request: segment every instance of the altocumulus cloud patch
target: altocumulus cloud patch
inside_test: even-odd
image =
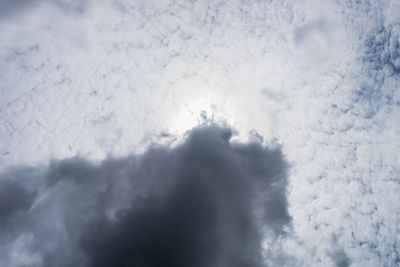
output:
[[[164,267],[249,266],[254,267],[265,266],[266,257],[275,257],[264,252],[263,237],[268,236],[272,240],[285,235],[285,229],[291,221],[287,208],[286,190],[287,182],[287,164],[279,148],[270,149],[258,143],[239,144],[230,141],[232,133],[230,129],[214,125],[193,128],[183,143],[175,148],[164,146],[153,146],[141,155],[133,155],[123,158],[108,158],[97,165],[80,157],[51,162],[47,168],[13,168],[2,175],[0,191],[10,190],[15,193],[2,194],[0,206],[0,256],[0,266],[125,266]]]

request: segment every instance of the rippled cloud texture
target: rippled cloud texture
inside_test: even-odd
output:
[[[116,266],[161,266],[166,267],[205,266],[245,266],[258,267],[265,266],[266,258],[273,258],[263,246],[264,238],[276,239],[286,235],[291,219],[288,213],[286,194],[288,166],[279,148],[271,149],[256,143],[243,144],[230,142],[232,130],[214,125],[193,128],[182,145],[172,148],[154,145],[141,155],[135,155],[116,159],[110,158],[96,164],[81,158],[74,158],[53,162],[46,168],[27,168],[17,167],[1,176],[0,214],[1,266]]]
[[[265,217],[266,238],[262,241],[263,253],[254,248],[254,261],[262,254],[271,266],[350,266],[355,267],[400,266],[400,9],[399,0],[175,0],[0,0],[0,172],[7,173],[0,182],[0,224],[3,229],[0,260],[8,261],[7,266],[26,266],[26,262],[36,262],[35,267],[50,262],[72,261],[77,264],[86,259],[88,264],[96,264],[105,250],[112,249],[125,231],[118,232],[112,226],[119,219],[118,229],[126,229],[127,224],[137,225],[127,236],[140,232],[142,221],[133,220],[143,210],[134,206],[129,182],[112,182],[105,193],[106,179],[76,179],[75,173],[85,177],[105,169],[104,165],[133,157],[134,166],[141,166],[133,155],[152,154],[146,149],[154,142],[168,149],[183,143],[186,132],[206,121],[225,122],[237,131],[230,142],[248,144],[249,140],[266,146],[277,143],[290,166],[287,182],[286,208],[291,221],[269,222],[275,215]],[[164,200],[155,201],[145,217],[161,217],[167,222],[171,219],[162,215],[165,209],[175,207],[173,198],[154,192]],[[251,226],[243,237],[229,235],[231,239],[243,238],[246,248],[259,245],[259,240],[248,237],[261,229]],[[237,244],[233,244],[217,257],[205,250],[196,250],[216,261],[224,261]],[[52,171],[75,177],[51,180],[45,166],[53,160]],[[219,227],[220,217],[208,222],[206,229]],[[179,187],[176,180],[175,194],[197,186]],[[212,198],[201,204],[207,206],[222,199]],[[245,261],[249,255],[245,250],[236,255]],[[14,166],[26,166],[24,170],[15,167],[12,175],[8,170]],[[99,229],[102,235],[93,235],[91,229]],[[76,173],[63,166],[76,166]],[[78,193],[86,187],[91,194]],[[126,243],[136,251],[138,244]],[[238,203],[239,199],[229,198],[230,203]],[[193,196],[192,206],[200,201]],[[223,203],[215,212],[226,209]],[[144,183],[139,188],[146,192]],[[54,251],[63,251],[57,257]]]

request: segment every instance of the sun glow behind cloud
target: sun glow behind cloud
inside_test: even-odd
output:
[[[166,120],[171,122],[167,129],[172,133],[183,134],[194,127],[208,121],[229,123],[229,124],[234,125],[234,114],[230,113],[229,105],[226,103],[229,95],[223,93],[221,89],[216,87],[216,86],[197,79],[193,79],[182,83],[175,89],[178,95],[180,95],[175,108],[177,114],[173,114]]]

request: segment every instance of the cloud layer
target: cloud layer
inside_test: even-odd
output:
[[[297,262],[289,265],[310,266],[350,265],[354,267],[399,266],[400,212],[400,77],[400,2],[393,0],[284,0],[259,1],[255,0],[165,0],[159,1],[125,0],[82,1],[78,0],[4,0],[0,9],[0,171],[12,166],[47,164],[50,159],[65,159],[78,155],[89,162],[113,156],[122,157],[132,153],[140,153],[154,140],[165,143],[182,141],[182,134],[204,118],[226,119],[240,134],[232,139],[246,141],[248,131],[261,134],[266,143],[276,138],[292,167],[289,181],[288,208],[292,217],[291,237],[281,241],[285,251],[290,251]],[[42,201],[58,199],[58,203],[74,202],[73,186],[57,181],[45,195],[37,193],[36,181],[46,176],[38,168],[28,169],[29,177],[20,170],[3,185],[24,199],[11,207],[3,207],[2,214],[8,214],[1,224],[9,229],[15,220],[40,203],[31,199],[37,194]],[[36,261],[42,258],[31,249],[37,237],[27,232],[1,249],[19,252],[9,255],[15,262]],[[79,239],[54,229],[53,240]],[[49,213],[53,221],[60,220],[58,209]],[[42,221],[43,234],[53,226]],[[129,194],[121,194],[126,200],[114,204],[129,203]],[[114,217],[115,210],[110,209],[107,216]],[[25,177],[23,183],[14,177]],[[253,139],[262,140],[254,133]]]
[[[174,148],[154,145],[141,155],[133,155],[123,158],[109,158],[97,164],[81,158],[74,158],[53,162],[46,168],[15,168],[3,174],[0,181],[5,192],[0,198],[0,219],[1,225],[0,264],[6,266],[91,266],[95,267],[110,266],[121,267],[125,266],[166,267],[246,266],[257,267],[265,266],[266,257],[271,257],[264,246],[265,238],[271,241],[284,236],[291,219],[288,213],[286,194],[288,166],[279,148],[270,149],[258,143],[243,144],[230,142],[232,131],[228,128],[212,125],[194,128],[182,144]]]

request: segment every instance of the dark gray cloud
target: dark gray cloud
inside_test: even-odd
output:
[[[19,212],[23,212],[29,209],[32,204],[34,197],[33,193],[29,192],[16,181],[9,179],[1,179],[0,182],[0,226],[3,226]]]
[[[111,157],[98,164],[79,158],[51,162],[48,168],[37,172],[25,172],[38,182],[35,189],[38,193],[32,206],[31,200],[20,203],[9,198],[2,204],[6,209],[23,211],[25,215],[17,219],[13,233],[5,242],[11,243],[22,234],[32,234],[30,251],[25,248],[25,253],[35,253],[37,265],[31,263],[32,266],[124,266],[165,267],[250,266],[255,267],[264,266],[262,243],[264,235],[274,238],[284,235],[284,228],[290,224],[286,198],[287,164],[279,148],[271,149],[263,146],[259,143],[239,144],[230,141],[232,133],[230,129],[213,125],[194,128],[188,135],[184,143],[174,148],[154,145],[143,154],[116,159]],[[22,188],[16,187],[19,195],[27,194]],[[9,258],[7,266],[17,266]],[[13,217],[12,212],[4,211],[8,218]]]

